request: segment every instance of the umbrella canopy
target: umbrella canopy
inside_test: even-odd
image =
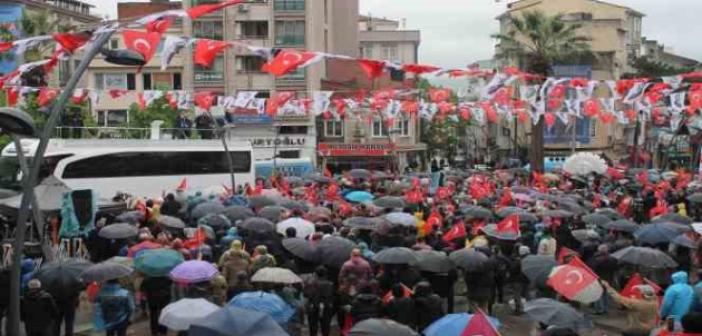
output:
[[[319,173],[315,173],[304,176],[304,180],[313,181],[319,183],[325,184],[332,183],[335,181],[334,179],[323,175]]]
[[[318,206],[311,208],[308,212],[308,214],[314,216],[323,216],[330,217],[332,214],[332,210],[326,207]]]
[[[582,229],[578,230],[575,230],[571,231],[571,235],[577,240],[582,243],[588,240],[600,240],[601,238],[599,234],[596,231],[588,229]]]
[[[373,201],[373,204],[379,207],[384,208],[389,208],[400,209],[405,208],[406,204],[403,198],[394,196],[385,196],[377,199]]]
[[[407,264],[416,264],[418,260],[417,260],[416,256],[412,250],[408,248],[404,247],[393,247],[384,249],[377,253],[373,256],[373,260],[377,263],[382,264],[394,264],[398,265]]]
[[[490,220],[494,218],[491,210],[483,207],[477,206],[470,206],[461,209],[462,213],[467,217],[471,219],[483,219]]]
[[[702,203],[702,193],[695,193],[687,197],[687,200],[693,203],[697,203],[698,204]]]
[[[240,308],[268,314],[275,321],[280,324],[287,323],[294,314],[294,309],[289,306],[284,300],[277,295],[260,291],[254,292],[245,292],[236,296],[229,302],[228,306]]]
[[[134,260],[131,258],[119,256],[115,256],[107,260],[107,261],[120,264],[131,268],[134,268]]]
[[[419,334],[409,327],[389,319],[377,319],[373,318],[364,320],[354,325],[352,329],[348,332],[347,336],[419,336]]]
[[[247,219],[240,223],[239,228],[259,233],[274,232],[276,231],[276,227],[274,223],[267,219],[259,217],[253,217]]]
[[[296,238],[303,238],[307,237],[311,235],[315,232],[315,225],[311,222],[302,218],[298,217],[292,217],[276,224],[278,233],[285,235],[287,229],[292,228],[296,230]]]
[[[258,216],[269,220],[272,222],[276,223],[280,221],[282,215],[289,211],[287,209],[281,206],[275,205],[271,205],[261,208],[258,212]],[[250,218],[248,217],[243,220]],[[253,215],[249,217],[254,217]]]
[[[677,245],[680,246],[692,249],[697,249],[698,247],[697,241],[692,239],[689,235],[685,234],[681,234],[672,240],[672,243]]]
[[[454,264],[444,252],[437,251],[431,250],[417,250],[419,251],[414,251],[417,261],[415,265],[420,271],[435,273],[446,273],[450,271],[455,268]]]
[[[334,236],[322,239],[317,245],[316,248],[319,256],[319,260],[323,265],[334,268],[340,269],[344,262],[346,262],[350,257],[351,251],[357,246],[354,242],[345,238]]]
[[[103,282],[128,276],[133,272],[132,268],[119,263],[109,261],[105,261],[91,266],[81,273],[81,278],[85,283],[98,282]]]
[[[510,241],[514,241],[518,240],[521,236],[521,234],[516,232],[499,232],[496,224],[491,224],[482,228],[482,231],[488,236],[501,240]]]
[[[253,196],[249,198],[249,205],[254,208],[262,208],[268,206],[277,205],[277,203],[275,199],[269,196],[264,196],[260,195],[262,196]]]
[[[285,199],[279,203],[279,205],[287,209],[292,211],[297,210],[302,212],[306,212],[309,210],[309,206],[305,203],[300,201],[296,201],[288,199]]]
[[[50,175],[34,188],[34,193],[39,210],[46,212],[60,210],[63,204],[63,195],[72,190],[64,184],[64,183],[54,176]],[[23,195],[19,194],[11,197],[2,199],[1,203],[6,206],[16,209],[19,209]]]
[[[625,219],[621,219],[605,223],[603,226],[605,229],[610,230],[622,232],[627,232],[632,233],[636,231],[641,228],[638,224],[632,221]]]
[[[147,276],[156,277],[160,277],[168,275],[172,269],[184,261],[183,255],[177,251],[170,249],[149,249],[139,254],[134,260],[134,268],[139,272]]]
[[[205,216],[209,214],[218,214],[224,212],[226,208],[219,202],[204,202],[199,204],[194,207],[191,213],[191,217],[196,221]]]
[[[168,329],[176,331],[184,331],[189,329],[191,325],[199,321],[208,315],[217,311],[220,310],[220,307],[202,298],[194,299],[185,298],[170,304],[163,308],[159,317],[159,324],[167,327]]]
[[[613,257],[621,262],[653,268],[670,268],[677,267],[677,263],[667,254],[659,250],[646,247],[631,246],[612,253],[612,257]]]
[[[599,213],[592,213],[586,215],[582,217],[582,220],[586,223],[592,225],[603,226],[608,223],[612,221],[613,220],[609,217],[603,214]]]
[[[543,217],[560,218],[569,218],[574,216],[575,215],[573,212],[561,209],[557,209],[555,210],[548,210],[544,211],[539,214]]]
[[[652,220],[653,223],[662,223],[671,222],[680,224],[689,225],[693,223],[695,221],[691,218],[677,213],[669,213],[664,215],[660,216],[657,217]]]
[[[369,179],[371,176],[371,172],[365,169],[352,169],[349,173],[350,176],[357,179]]]
[[[457,313],[455,314],[449,314],[444,316],[438,320],[435,321],[422,332],[426,336],[461,336],[463,331],[473,317],[473,314],[463,313]],[[501,325],[498,319],[493,317],[488,316],[488,320],[495,329],[499,329]]]
[[[242,221],[252,217],[256,217],[252,210],[247,207],[235,205],[230,205],[221,213],[225,216],[231,221],[229,222],[235,223],[240,220]]]
[[[499,209],[496,213],[497,217],[505,218],[515,214],[518,214],[527,213],[527,210],[524,209],[519,207],[511,206],[506,206],[508,207],[503,207]]]
[[[343,196],[345,199],[351,202],[359,203],[363,203],[372,201],[374,198],[374,196],[368,192],[364,191],[352,191]]]
[[[595,213],[604,215],[608,217],[613,220],[624,219],[624,216],[614,209],[610,208],[598,208]]]
[[[293,255],[305,261],[314,263],[318,262],[319,258],[318,252],[314,246],[308,241],[304,239],[298,238],[288,238],[282,240],[282,247]]]
[[[159,217],[158,222],[159,223],[165,227],[175,229],[182,229],[186,227],[185,223],[179,218],[170,216],[163,215]]]
[[[417,218],[413,215],[408,213],[400,212],[393,212],[385,215],[385,219],[394,224],[412,227],[415,227],[417,223]]]
[[[191,324],[188,335],[193,336],[288,336],[289,334],[282,329],[280,325],[267,314],[261,312],[238,308],[231,306],[227,306],[216,311]]]
[[[144,221],[145,217],[143,213],[139,211],[130,211],[121,214],[115,217],[115,221],[118,222],[128,223],[133,224],[139,224],[139,223]]]
[[[474,249],[465,248],[460,250],[452,252],[449,256],[450,260],[458,267],[471,271],[476,271],[482,269],[489,259],[486,255]]]
[[[213,264],[205,261],[197,260],[190,260],[179,264],[179,265],[172,269],[169,275],[175,282],[188,284],[202,282],[211,280],[218,272]]]
[[[672,225],[662,224],[648,224],[644,225],[634,232],[634,236],[637,241],[643,244],[649,244],[653,245],[661,243],[668,243],[670,242],[681,233],[679,229]]]
[[[521,261],[522,273],[529,278],[531,282],[538,284],[545,284],[552,271],[558,264],[554,257],[538,255],[529,255]]]
[[[266,267],[257,271],[251,278],[251,282],[265,283],[284,284],[292,284],[301,283],[303,280],[294,273],[288,269],[276,267]]]
[[[137,236],[139,232],[137,228],[131,224],[123,223],[114,224],[108,225],[100,229],[97,236],[107,239],[124,239],[133,237]]]
[[[198,220],[198,225],[202,225],[207,226],[215,230],[226,230],[232,226],[232,222],[225,215],[221,214],[208,214]]]
[[[587,324],[583,315],[568,304],[559,302],[549,298],[542,298],[533,300],[527,302],[524,307],[524,311],[530,319],[544,324],[548,326],[563,327],[567,327],[576,330],[580,329]]]
[[[375,218],[367,217],[351,217],[343,220],[343,225],[350,228],[355,228],[360,229],[371,230],[375,228],[378,224]]]
[[[69,259],[67,260],[60,260],[45,264],[34,274],[34,277],[40,280],[42,284],[42,288],[54,296],[55,299],[62,298],[69,298],[80,292],[85,287],[80,275],[93,264],[83,259]]]

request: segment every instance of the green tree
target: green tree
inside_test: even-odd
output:
[[[129,123],[124,126],[131,128],[137,128],[146,129],[150,128],[153,121],[160,120],[164,121],[163,128],[170,128],[174,127],[176,119],[178,115],[178,110],[173,108],[165,97],[162,97],[155,100],[142,111],[136,103],[131,105],[128,112],[129,114]],[[145,132],[136,130],[130,132],[132,137],[142,137]]]
[[[590,53],[589,38],[578,34],[578,30],[582,25],[564,22],[561,14],[551,16],[539,11],[527,11],[520,17],[510,17],[511,28],[508,32],[493,35],[500,43],[500,48],[506,56],[516,58],[524,63],[526,72],[547,76],[551,74],[553,65],[571,60],[580,55]],[[530,152],[531,166],[533,170],[543,171],[544,163],[544,121],[542,117],[538,124],[532,128],[532,147]]]
[[[680,68],[661,62],[653,60],[646,56],[637,58],[630,64],[637,72],[633,74],[625,74],[621,77],[629,78],[627,77],[637,77],[656,78],[666,76],[671,76],[694,71],[694,67],[686,67]]]

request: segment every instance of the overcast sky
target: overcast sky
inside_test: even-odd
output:
[[[421,29],[422,39],[420,50],[420,61],[426,63],[444,67],[462,67],[475,61],[492,57],[494,49],[494,42],[489,35],[498,31],[498,26],[495,17],[505,10],[507,1],[485,0],[360,0],[362,14],[398,19],[406,19],[408,29]],[[650,39],[655,39],[674,49],[677,54],[697,59],[702,59],[702,43],[698,42],[702,34],[702,25],[699,15],[702,11],[702,0],[609,0],[609,2],[628,6],[646,14],[643,23],[643,34]],[[101,14],[107,14],[114,18],[116,14],[116,0],[86,0],[98,6],[94,10]]]

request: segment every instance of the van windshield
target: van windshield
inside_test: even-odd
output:
[[[22,176],[18,158],[15,156],[2,156],[0,159],[0,188],[20,191],[22,188],[21,182]],[[40,169],[38,182],[40,182],[49,176],[53,174],[57,164],[63,159],[72,155],[57,155],[53,156],[45,157]],[[28,157],[26,160],[31,161],[32,157]]]

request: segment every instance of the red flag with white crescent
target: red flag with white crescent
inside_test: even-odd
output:
[[[299,68],[303,68],[322,60],[324,56],[321,54],[314,52],[310,52],[287,49],[281,51],[272,59],[262,67],[262,71],[267,72],[277,77],[282,76]]]
[[[132,30],[125,30],[121,30],[126,48],[134,51],[140,54],[144,57],[145,62],[149,62],[156,52],[161,39],[161,34],[154,32],[147,32]]]
[[[547,282],[554,290],[568,299],[584,303],[591,303],[599,299],[603,292],[595,276],[586,270],[582,268],[569,265],[564,265],[554,268]]]
[[[520,233],[520,222],[518,213],[505,218],[501,222],[497,224],[496,231],[500,233],[513,233],[519,235]]]

